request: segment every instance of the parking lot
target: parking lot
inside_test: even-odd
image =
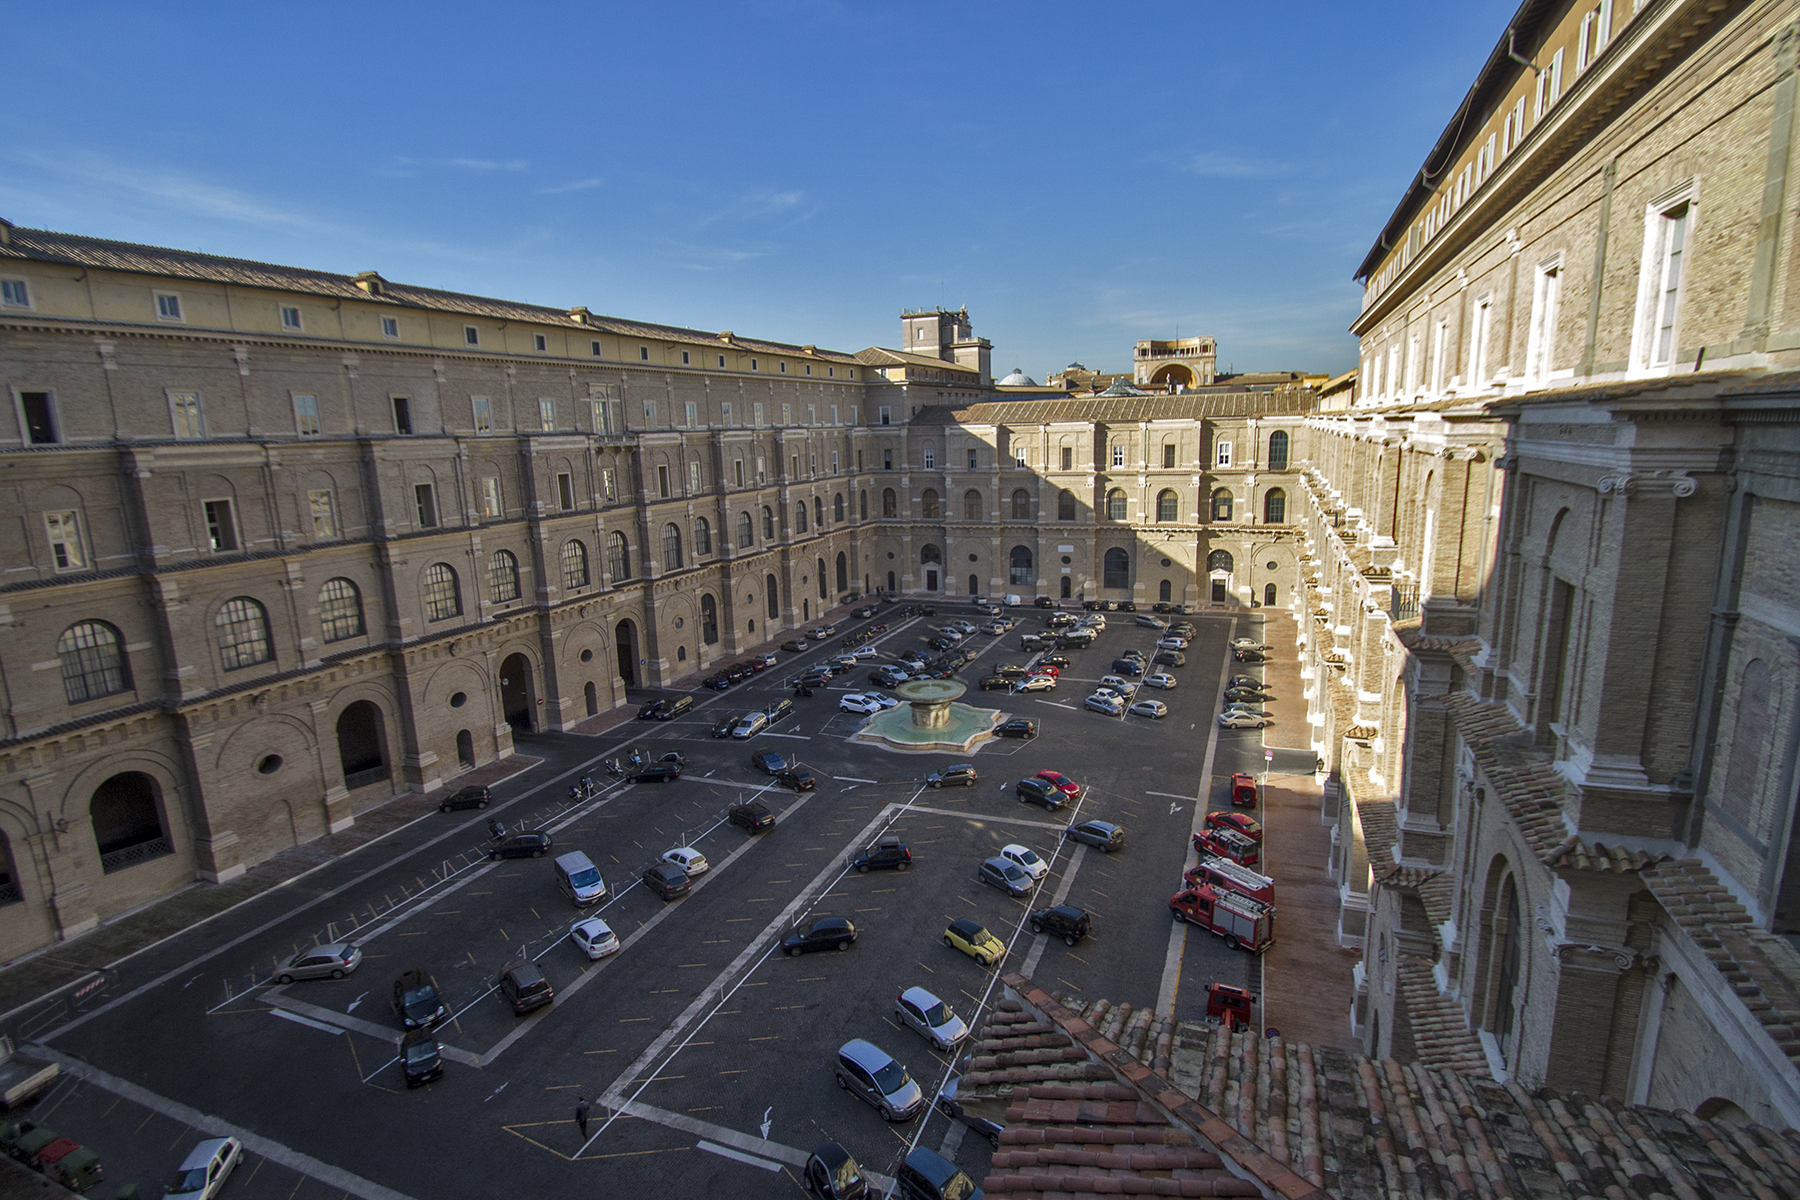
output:
[[[968,639],[967,703],[1039,722],[1035,740],[991,740],[969,756],[898,753],[847,740],[866,718],[837,710],[842,695],[870,690],[869,670],[923,644],[966,606],[908,618],[885,605],[874,659],[796,701],[796,713],[747,741],[710,736],[719,718],[793,696],[789,683],[865,622],[839,620],[837,633],[721,693],[696,689],[694,709],[673,721],[629,721],[599,739],[562,735],[521,739],[547,763],[499,790],[494,808],[432,815],[353,857],[144,953],[86,1005],[17,1030],[106,1075],[65,1085],[70,1135],[107,1153],[112,1180],[160,1177],[182,1152],[123,1137],[83,1096],[136,1085],[130,1102],[167,1121],[245,1134],[251,1162],[281,1167],[240,1171],[227,1194],[289,1196],[309,1163],[329,1165],[337,1194],[432,1197],[593,1187],[787,1196],[811,1147],[836,1139],[873,1171],[886,1173],[913,1143],[942,1148],[980,1179],[990,1150],[934,1114],[890,1126],[833,1082],[836,1047],[861,1036],[900,1058],[930,1098],[954,1060],[893,1019],[894,998],[909,986],[929,988],[974,1027],[1002,972],[1019,969],[1053,990],[1132,1001],[1190,1017],[1203,1009],[1206,982],[1261,986],[1257,960],[1169,917],[1200,808],[1224,806],[1230,772],[1263,768],[1259,732],[1214,729],[1234,617],[1193,616],[1198,632],[1161,719],[1086,711],[1081,701],[1127,646],[1151,651],[1158,633],[1114,612],[1093,647],[1072,651],[1055,691],[1015,694],[973,687],[996,663],[1027,663],[1019,634],[1044,629],[1042,610],[1012,609],[1020,628]],[[409,1093],[395,1055],[401,1027],[389,1004],[394,978],[415,967],[433,976],[452,1013],[438,1032],[446,1064],[443,1079]],[[1011,842],[1034,848],[1051,866],[1031,897],[1014,898],[976,881],[977,864]],[[273,982],[278,962],[316,941],[360,946],[361,967],[341,980]],[[643,867],[673,846],[695,847],[711,864],[687,897],[665,902],[636,882]],[[585,850],[606,876],[610,898],[579,913],[556,887],[551,860],[567,849]],[[850,950],[783,957],[780,936],[823,915],[849,918],[858,934]],[[557,991],[553,1005],[518,1018],[494,987],[501,970],[535,962]],[[1042,769],[1060,770],[1084,786],[1080,802],[1054,813],[1015,800],[1013,783]],[[651,759],[676,749],[688,760],[678,781],[630,784],[609,777],[602,763],[636,749]],[[1074,947],[1028,931],[1029,912],[1056,902],[1090,911],[1094,933]],[[989,969],[943,944],[944,927],[960,917],[979,921],[1007,945],[1007,957]],[[552,837],[546,858],[488,860],[484,825],[491,819]],[[774,748],[812,767],[820,788],[796,796],[750,766],[751,752]],[[620,935],[621,951],[592,963],[567,938],[577,917],[598,914]],[[914,856],[907,872],[848,870],[854,855],[883,835],[902,838]],[[1071,822],[1093,818],[1123,826],[1124,847],[1106,855],[1061,836]],[[776,827],[755,835],[724,821],[728,807],[752,797],[776,810]],[[975,787],[926,789],[924,776],[959,760],[977,767]],[[574,1121],[579,1096],[594,1106],[585,1139]],[[567,795],[582,775],[597,781],[590,795]]]

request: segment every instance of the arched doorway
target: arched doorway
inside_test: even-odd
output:
[[[1023,545],[1015,545],[1009,552],[1009,580],[1015,586],[1031,586],[1035,581],[1034,557],[1030,548]]]
[[[96,789],[90,801],[90,820],[104,873],[111,873],[173,852],[162,819],[159,786],[150,775],[133,771],[112,776]]]
[[[979,580],[977,574],[972,574],[968,577],[969,581],[969,596],[974,597],[980,595]]]
[[[1277,587],[1274,583],[1270,583],[1265,586],[1264,593],[1264,607],[1272,607],[1276,606],[1278,592]]]
[[[458,732],[456,740],[458,763],[464,768],[472,768],[476,765],[471,731],[465,729]]]
[[[845,553],[839,552],[836,557],[837,590],[841,593],[847,591],[849,587],[848,561]]]
[[[1212,551],[1209,555],[1207,564],[1210,577],[1210,598],[1213,603],[1222,603],[1226,601],[1230,575],[1234,567],[1233,556],[1227,551],[1220,549]]]
[[[591,681],[584,684],[584,696],[586,713],[589,717],[598,715],[597,686]]]
[[[1068,599],[1072,597],[1072,580],[1070,576],[1064,576],[1061,578],[1060,597],[1064,599]]]
[[[619,622],[615,631],[615,648],[619,674],[627,687],[636,686],[639,682],[637,672],[638,658],[636,626],[630,619],[624,619]]]
[[[534,681],[530,661],[522,654],[516,653],[507,657],[500,666],[502,709],[505,719],[516,730],[529,733],[535,727],[534,712]]]
[[[896,593],[896,574],[892,571],[887,572],[887,591],[891,594]]]
[[[1496,943],[1496,985],[1489,1028],[1498,1044],[1501,1056],[1510,1065],[1514,1059],[1512,1040],[1517,1012],[1518,989],[1522,978],[1523,954],[1520,904],[1513,878],[1505,880],[1499,911],[1502,915],[1494,922],[1490,944]]]
[[[1172,581],[1166,579],[1162,579],[1159,585],[1159,601],[1168,602],[1172,600]]]
[[[936,545],[925,545],[921,551],[921,563],[924,568],[925,580],[925,587],[927,591],[939,591],[939,571],[938,566],[941,562],[941,553]]]
[[[336,728],[341,767],[347,789],[352,790],[390,778],[390,771],[386,754],[384,722],[380,710],[371,701],[361,700],[350,704],[338,717]]]

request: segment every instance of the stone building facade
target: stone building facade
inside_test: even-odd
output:
[[[1800,610],[1792,580],[1800,489],[1800,304],[1792,155],[1798,8],[1790,3],[1625,2],[1523,5],[1365,261],[1357,400],[1310,419],[1305,492],[1306,668],[1317,749],[1327,761],[1343,939],[1364,949],[1352,1022],[1372,1052],[1448,1063],[1479,1054],[1498,1078],[1779,1127],[1800,1123],[1800,829]]]

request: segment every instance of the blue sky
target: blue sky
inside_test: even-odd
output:
[[[1036,378],[1071,361],[1123,371],[1137,338],[1215,335],[1222,368],[1343,370],[1354,364],[1355,269],[1513,12],[1511,0],[1230,3],[841,4],[808,0],[600,5],[476,5],[450,0],[432,4],[178,5],[8,5],[9,99],[0,109],[0,215],[13,223],[344,272],[372,269],[410,283],[848,350],[897,343],[900,308],[968,305],[977,333],[994,341],[996,374],[1021,365]]]

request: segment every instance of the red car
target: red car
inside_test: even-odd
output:
[[[1070,803],[1076,800],[1081,796],[1081,787],[1062,773],[1051,770],[1042,770],[1037,773],[1036,777],[1047,782],[1063,794]]]
[[[1259,821],[1245,813],[1233,811],[1213,811],[1206,814],[1206,826],[1210,829],[1226,828],[1238,831],[1258,842],[1263,841],[1263,828]]]
[[[1041,664],[1031,669],[1031,673],[1047,675],[1053,677],[1058,677],[1060,674],[1060,669],[1054,666]]]
[[[1233,774],[1231,782],[1231,802],[1234,806],[1254,807],[1258,801],[1256,785],[1253,775],[1241,772]]]

